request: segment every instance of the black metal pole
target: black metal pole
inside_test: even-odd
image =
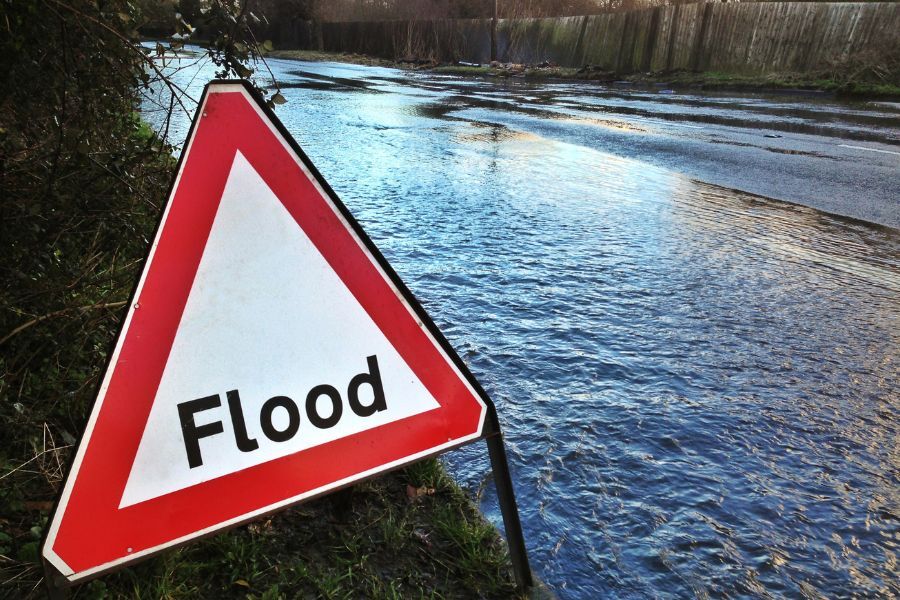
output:
[[[485,438],[489,452],[495,485],[497,490],[498,500],[502,515],[516,583],[520,591],[526,591],[533,586],[533,579],[525,545],[502,435],[497,417],[494,410],[490,410],[488,417],[491,430]]]
[[[61,583],[64,579],[57,569],[45,559],[42,559],[42,563],[44,575],[44,581],[48,599],[51,600],[65,600],[69,597],[68,588]]]

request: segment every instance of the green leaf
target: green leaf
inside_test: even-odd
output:
[[[38,548],[39,542],[33,541],[25,544],[20,547],[17,553],[17,558],[23,562],[37,562],[39,555]]]
[[[8,555],[10,551],[11,547],[11,538],[6,534],[0,531],[0,554]]]
[[[273,44],[271,40],[265,40],[262,45],[262,47],[265,51],[270,52],[274,49],[274,48]]]

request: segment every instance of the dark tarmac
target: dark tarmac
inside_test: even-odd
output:
[[[869,101],[840,101],[824,94],[754,93],[681,91],[658,86],[641,88],[626,84],[602,85],[586,82],[538,82],[521,79],[472,79],[426,73],[401,74],[395,70],[341,64],[342,76],[334,76],[334,63],[322,70],[314,63],[304,63],[304,68],[291,70],[291,87],[351,91],[433,95],[434,103],[416,109],[427,116],[489,123],[649,163],[701,181],[900,229],[900,103]]]
[[[751,93],[668,89],[664,85],[600,84],[595,82],[481,77],[471,78],[351,64],[270,59],[271,66],[283,89],[356,94],[361,98],[384,94],[395,96],[397,103],[407,103],[410,116],[491,125],[648,163],[703,182],[900,229],[900,102],[841,100],[824,93],[779,91]],[[215,74],[211,64],[186,68],[183,83],[199,97],[200,86]],[[188,114],[174,120],[170,132],[175,140],[188,131]]]

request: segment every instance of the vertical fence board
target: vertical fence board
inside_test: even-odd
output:
[[[591,65],[624,73],[638,71],[708,70],[751,74],[774,73],[817,73],[852,64],[900,63],[900,3],[745,2],[680,5],[579,17],[532,19],[503,19],[498,22],[498,51],[502,60],[533,64],[548,60],[567,67]],[[282,26],[277,33],[281,44],[339,52],[353,52],[388,58],[411,58],[451,61],[487,62],[490,55],[490,19],[316,23],[299,21]]]

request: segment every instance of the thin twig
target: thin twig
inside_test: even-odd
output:
[[[149,56],[144,53],[142,49],[137,46],[127,37],[122,34],[112,27],[98,19],[91,16],[60,0],[44,0],[47,2],[51,2],[95,24],[111,33],[126,45],[126,47],[134,52],[146,63],[151,67],[165,84],[173,93],[177,92],[186,97],[196,104],[198,102],[184,90],[170,80],[160,69]],[[191,113],[183,103],[179,97],[177,101],[186,114],[190,115]]]
[[[64,445],[66,446],[55,447],[48,449],[44,450],[0,477],[0,481],[4,479],[10,475],[18,471],[39,458],[43,455],[47,453],[66,449],[72,447],[72,445]]]
[[[52,312],[32,319],[15,328],[0,340],[1,345],[24,330],[46,320],[60,316],[73,311],[80,311],[85,312],[89,310],[108,308],[117,308],[125,305],[128,301],[115,301],[117,302],[102,303],[77,307],[71,307]]]

